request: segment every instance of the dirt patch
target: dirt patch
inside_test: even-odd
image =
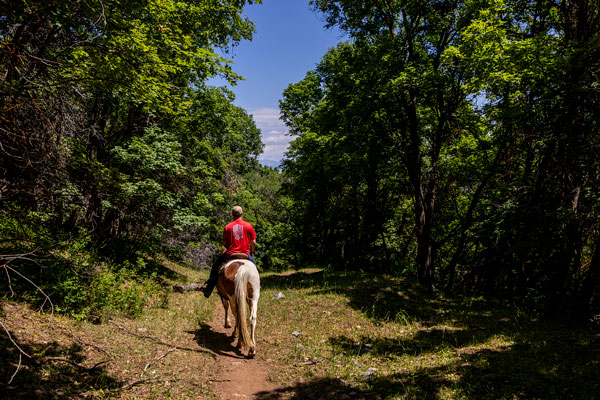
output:
[[[218,301],[214,314],[214,318],[210,324],[211,332],[206,333],[204,345],[218,355],[217,361],[218,370],[214,372],[212,380],[215,390],[218,394],[218,398],[222,400],[239,399],[251,399],[264,398],[264,393],[275,393],[278,389],[277,385],[268,380],[275,366],[260,354],[260,340],[257,346],[257,356],[249,360],[235,348],[236,340],[231,338],[232,328],[224,328],[224,311],[222,305]]]

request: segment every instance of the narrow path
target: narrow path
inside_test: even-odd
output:
[[[268,380],[273,364],[263,360],[260,353],[260,343],[257,347],[258,355],[252,359],[247,359],[235,349],[236,341],[231,339],[232,328],[224,328],[224,311],[220,301],[218,301],[210,327],[212,328],[211,337],[213,349],[218,355],[218,369],[211,380],[221,400],[244,399],[263,399],[266,393],[276,394],[278,386]],[[280,398],[279,396],[273,397],[268,398]]]

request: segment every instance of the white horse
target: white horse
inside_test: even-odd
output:
[[[254,263],[247,259],[231,259],[224,263],[220,268],[217,286],[217,291],[221,298],[225,311],[225,321],[224,326],[227,328],[231,327],[229,319],[229,308],[231,308],[235,321],[235,325],[232,336],[238,339],[237,347],[241,350],[245,347],[248,347],[248,357],[254,357],[256,353],[255,330],[257,318],[257,310],[260,293],[260,281],[258,271]],[[248,332],[246,301],[250,310],[250,332]]]

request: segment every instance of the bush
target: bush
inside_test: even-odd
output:
[[[76,274],[72,274],[57,283],[53,297],[57,300],[58,311],[69,315],[78,320],[87,319],[97,320],[106,318],[112,315],[119,313],[135,318],[140,316],[149,298],[160,290],[154,279],[154,275],[143,277],[139,272],[145,268],[145,261],[139,257],[134,264],[127,261],[115,268],[105,264],[95,267],[95,272],[86,278]]]

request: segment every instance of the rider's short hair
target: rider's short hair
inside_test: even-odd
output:
[[[239,206],[234,206],[232,209],[232,215],[236,218],[240,217],[243,213],[243,211],[241,207]]]

